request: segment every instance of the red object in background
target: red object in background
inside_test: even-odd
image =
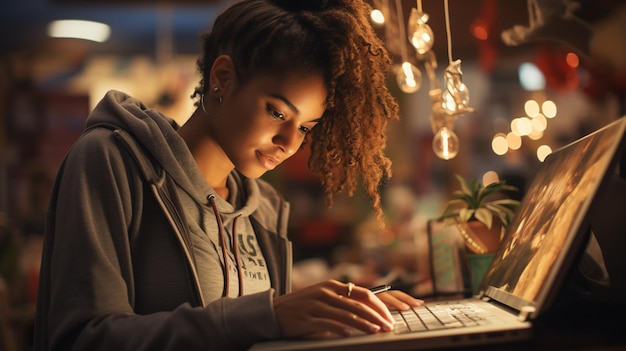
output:
[[[626,96],[626,72],[618,72],[607,70],[602,70],[596,67],[591,66],[586,68],[588,75],[581,83],[581,88],[589,97],[595,101],[602,101],[607,95],[612,93],[621,97],[619,101],[624,101],[624,97]],[[626,109],[623,105],[621,109]]]
[[[541,43],[538,47],[537,56],[535,60],[535,64],[543,74],[545,78],[547,88],[556,91],[567,91],[579,88],[579,77],[575,67],[568,64],[567,55],[571,50],[556,48],[554,44],[546,43]]]
[[[477,40],[477,45],[479,50],[479,54],[478,58],[481,69],[485,72],[490,73],[494,68],[498,58],[498,48],[500,27],[498,20],[498,9],[496,0],[483,0],[481,10],[480,17],[476,18],[471,25],[470,30],[472,34]]]
[[[315,248],[332,246],[338,244],[341,240],[341,236],[342,228],[335,222],[328,219],[319,218],[321,219],[314,219],[302,224],[298,230],[297,237],[298,245],[304,248]]]

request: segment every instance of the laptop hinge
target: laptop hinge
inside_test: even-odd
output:
[[[519,312],[518,317],[517,317],[519,321],[526,321],[529,319],[530,315],[534,313],[536,310],[536,308],[532,306],[523,306]]]

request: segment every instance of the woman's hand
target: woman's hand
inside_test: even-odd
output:
[[[341,336],[349,336],[358,331],[366,333],[375,333],[381,331],[389,331],[393,329],[393,319],[385,303],[394,308],[405,309],[410,305],[419,305],[422,301],[414,299],[405,293],[397,291],[391,291],[375,295],[366,288],[339,282],[335,280],[329,280],[297,291],[292,293],[274,298],[274,308],[279,325],[285,338],[329,338]]]

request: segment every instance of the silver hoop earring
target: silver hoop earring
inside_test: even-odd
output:
[[[204,98],[205,94],[203,94],[205,93],[201,94],[201,105],[202,109],[206,115],[207,114],[208,114],[205,107]]]
[[[219,104],[217,111],[210,113],[207,112],[204,101],[204,98],[206,94],[201,94],[201,107],[204,113],[208,115],[209,116],[216,114],[221,108],[221,106],[223,102],[223,98],[222,96],[218,96]],[[216,87],[212,90],[216,93],[219,89],[220,88]]]

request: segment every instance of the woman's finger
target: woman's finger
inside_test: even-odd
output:
[[[417,299],[401,291],[397,290],[391,290],[378,294],[377,297],[386,305],[391,308],[394,308],[400,310],[406,310],[412,307],[418,307],[423,305],[424,301],[420,299]]]
[[[378,317],[382,317],[387,322],[393,324],[393,318],[386,305],[378,298],[369,289],[362,287],[358,286],[354,286],[351,290],[351,294],[349,299],[359,303],[354,303],[355,308],[356,307],[364,308],[366,305],[368,312],[372,309],[373,316],[378,319]],[[363,303],[363,306],[359,305]]]

